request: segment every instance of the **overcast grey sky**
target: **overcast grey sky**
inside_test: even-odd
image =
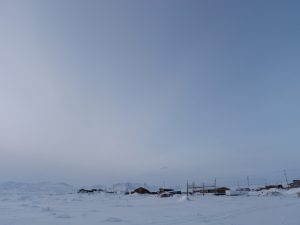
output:
[[[188,179],[198,181],[219,178],[222,182],[235,181],[249,175],[261,180],[265,178],[278,181],[283,179],[282,170],[286,168],[291,178],[300,177],[299,151],[300,118],[300,78],[299,74],[300,64],[300,1],[182,0],[139,1],[127,0],[88,1],[47,0],[0,0],[0,181],[12,180],[23,181],[64,181],[78,184],[91,183],[111,183],[128,180],[141,182],[160,183],[164,180],[170,183],[180,183]]]

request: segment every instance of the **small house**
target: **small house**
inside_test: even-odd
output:
[[[300,188],[300,180],[293,180],[293,182],[288,185],[290,189],[291,188]]]
[[[137,193],[140,194],[151,194],[151,192],[147,189],[143,187],[140,187],[131,192],[131,194]]]

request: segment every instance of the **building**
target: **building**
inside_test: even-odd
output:
[[[293,180],[294,181],[287,186],[290,188],[300,188],[300,180]]]
[[[131,194],[137,193],[140,194],[152,194],[149,190],[143,187],[140,187],[131,192]]]

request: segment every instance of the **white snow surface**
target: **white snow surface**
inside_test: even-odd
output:
[[[26,188],[22,189],[18,188],[13,192],[4,191],[4,185],[0,186],[0,225],[83,225],[81,224],[91,225],[107,224],[146,225],[154,224],[161,225],[176,225],[180,224],[195,225],[300,225],[300,198],[293,194],[300,190],[291,190],[279,195],[227,196],[190,196],[188,200],[184,195],[167,198],[160,198],[154,195],[123,195],[99,193],[95,194],[79,194],[72,192],[49,193],[48,188],[39,188],[33,189],[31,186],[29,192]],[[20,186],[18,185],[6,184],[6,188]],[[51,185],[43,183],[42,187],[50,187]],[[57,187],[57,184],[52,187]]]

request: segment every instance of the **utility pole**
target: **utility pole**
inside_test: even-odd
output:
[[[214,184],[215,187],[214,194],[218,193],[217,192],[217,179],[215,177]]]
[[[284,174],[287,186],[288,188],[289,186],[287,175],[286,170],[284,170]]]
[[[193,180],[192,185],[192,194],[196,193],[195,192],[195,182]]]
[[[250,179],[248,175],[247,177],[247,183],[249,189],[250,187]]]
[[[187,200],[189,200],[189,193],[188,180],[187,180],[186,193]]]

